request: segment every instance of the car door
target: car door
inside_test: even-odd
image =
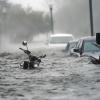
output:
[[[83,40],[79,40],[76,45],[75,48],[74,47],[71,51],[71,53],[73,56],[77,56],[80,57],[80,56],[82,53],[83,46],[82,48],[83,44]]]

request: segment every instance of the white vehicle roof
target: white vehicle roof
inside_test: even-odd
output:
[[[61,33],[63,34],[59,33],[57,34],[51,34],[50,37],[60,37],[62,36],[71,37],[69,36],[73,37],[73,35],[71,34]]]

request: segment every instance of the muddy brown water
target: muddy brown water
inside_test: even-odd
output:
[[[47,52],[46,50],[47,57],[42,60],[42,62],[38,68],[34,70],[25,70],[20,68],[19,65],[23,60],[23,59],[27,59],[26,55],[19,53],[18,52],[14,54],[8,53],[1,53],[0,56],[0,100],[100,100],[100,66],[98,65],[91,64],[88,58],[83,58],[70,57],[63,52],[52,52],[48,50]],[[38,54],[38,50],[34,53],[37,55]],[[42,53],[41,51],[40,54]]]

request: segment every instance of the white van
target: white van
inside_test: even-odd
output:
[[[58,34],[51,34],[49,37],[49,39],[48,44],[50,48],[54,47],[53,48],[57,47],[60,48],[64,48],[65,50],[66,44],[70,41],[74,39],[74,38],[72,34],[60,33]]]

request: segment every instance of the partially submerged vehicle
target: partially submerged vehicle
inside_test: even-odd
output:
[[[86,56],[90,58],[92,62],[96,64],[97,63],[99,62],[99,56],[97,55],[100,55],[100,44],[99,46],[96,42],[96,37],[94,36],[88,36],[90,37],[86,37],[80,38],[75,47],[71,50],[71,54],[74,56],[80,56],[78,57]]]
[[[65,50],[66,54],[67,52],[70,56],[71,54],[72,47],[73,49],[76,45],[78,41],[79,40],[72,40],[74,41],[69,41],[66,45]]]
[[[53,34],[49,36],[49,43],[48,41],[49,48],[56,48],[65,49],[66,45],[69,41],[73,40],[74,38],[72,34],[60,33],[56,34]]]
[[[24,40],[22,44],[25,46],[26,46],[27,49],[26,50],[22,48],[18,48],[28,55],[29,59],[28,61],[24,61],[20,64],[21,68],[26,69],[34,69],[38,67],[41,62],[41,59],[47,56],[46,55],[45,53],[44,55],[37,57],[38,56],[33,56],[31,52],[31,51],[28,50],[27,42],[25,41]]]
[[[96,54],[91,56],[92,62],[96,64],[100,64],[100,53],[98,53]],[[96,33],[96,41],[97,45],[95,46],[100,47],[100,33]]]

